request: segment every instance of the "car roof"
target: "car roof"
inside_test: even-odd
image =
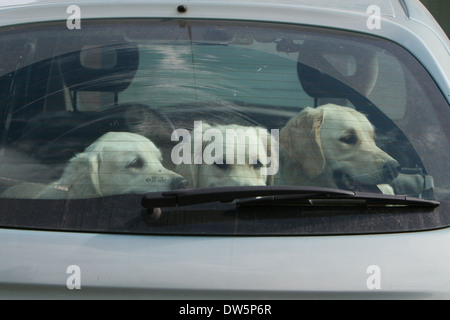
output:
[[[262,15],[264,8],[283,9],[288,10],[292,8],[315,12],[318,19],[317,24],[322,24],[330,12],[342,17],[342,21],[356,16],[366,16],[370,14],[369,8],[376,7],[380,16],[401,23],[407,20],[419,21],[422,25],[427,27],[439,36],[449,40],[439,25],[428,12],[419,0],[289,0],[234,0],[188,0],[182,1],[174,0],[79,0],[75,4],[81,8],[91,8],[108,6],[108,10],[97,10],[100,19],[106,15],[114,15],[115,7],[120,13],[133,15],[133,8],[138,9],[142,16],[143,11],[139,9],[149,5],[155,5],[161,8],[168,6],[174,7],[180,4],[196,7],[196,11],[200,12],[197,8],[207,8],[222,7],[235,8],[231,12],[236,13],[238,7],[250,7],[254,9],[248,18],[259,18],[264,21],[276,20],[280,17],[274,12],[269,16]],[[36,14],[27,22],[54,20],[50,9],[57,8],[66,8],[73,3],[60,0],[0,0],[0,26],[25,22],[31,16],[16,14],[28,9],[43,11],[49,14]],[[60,18],[64,20],[68,13],[64,10]],[[152,17],[153,13],[145,10],[145,16]],[[318,18],[323,14],[323,19]],[[172,13],[177,12],[172,9]]]
[[[325,8],[339,10],[343,10],[361,12],[365,12],[368,6],[373,5],[380,7],[382,15],[394,15],[394,9],[391,4],[391,0],[360,0],[356,1],[348,0],[345,1],[333,0],[257,0],[240,0],[240,2],[259,4],[293,5],[298,6],[305,6],[319,8]],[[0,6],[13,6],[36,5],[49,5],[65,2],[60,0],[0,0]],[[117,3],[121,1],[101,0],[91,1],[93,0],[78,0],[75,4],[80,5],[88,3]],[[196,0],[196,2],[211,2],[211,0]],[[232,2],[236,3],[236,1],[222,0],[219,2]],[[192,1],[183,1],[187,4]],[[151,1],[138,1],[143,3]],[[123,2],[131,2],[129,1],[122,1]]]

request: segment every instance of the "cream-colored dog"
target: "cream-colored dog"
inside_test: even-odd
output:
[[[273,139],[266,129],[258,127],[251,127],[236,125],[222,125],[212,126],[203,122],[201,130],[202,135],[201,143],[196,144],[192,142],[192,152],[189,163],[182,163],[177,165],[176,171],[187,179],[189,187],[194,188],[229,186],[255,186],[272,184],[274,175],[278,169],[278,141]]]
[[[365,115],[351,108],[330,104],[315,108],[307,108],[287,123],[280,133],[280,169],[276,184],[318,186],[351,190],[360,190],[359,186],[377,186],[385,193],[392,193],[392,189],[388,185],[398,174],[399,163],[378,147],[375,142],[375,132],[374,128]]]
[[[165,168],[161,163],[161,154],[159,150],[149,139],[137,134],[125,132],[109,132],[99,138],[82,152],[71,159],[64,171],[60,180],[42,189],[42,185],[27,183],[8,189],[1,197],[42,198],[48,199],[73,198],[88,198],[124,194],[142,194],[153,191],[163,191],[185,187],[187,183],[183,177]]]

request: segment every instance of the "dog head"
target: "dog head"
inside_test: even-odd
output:
[[[190,187],[245,186],[267,185],[272,184],[274,172],[278,170],[278,147],[277,142],[264,128],[235,125],[223,125],[213,126],[203,123],[199,132],[203,133],[200,143],[192,143],[192,164],[179,164],[176,171],[187,178]],[[196,128],[193,133],[200,129]]]
[[[184,188],[187,182],[183,177],[165,168],[161,163],[162,157],[158,148],[148,139],[140,135],[126,132],[109,132],[102,136],[87,148],[84,152],[77,155],[72,159],[66,168],[60,181],[60,185],[67,186],[68,190],[76,197],[102,196],[133,193],[138,194],[154,191],[164,191],[174,189]]]
[[[326,187],[337,187],[345,189],[354,189],[355,185],[366,185],[389,184],[398,174],[399,163],[375,144],[375,132],[374,128],[365,115],[351,108],[330,104],[315,109],[306,108],[297,116],[290,120],[280,133],[280,146],[284,152],[291,160],[299,164],[299,168],[310,180],[322,179]]]

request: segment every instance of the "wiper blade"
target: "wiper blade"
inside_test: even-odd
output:
[[[326,206],[356,206],[360,205],[367,206],[404,206],[437,207],[441,204],[439,201],[415,198],[404,195],[391,195],[374,193],[358,192],[353,192],[352,196],[344,195],[331,195],[324,197],[320,195],[313,195],[309,197],[302,197],[289,195],[283,196],[264,197],[259,199],[248,200],[239,202],[238,205],[242,206],[280,204],[294,204],[301,205],[299,204],[315,206],[317,205]]]
[[[199,188],[193,189],[184,189],[149,193],[145,194],[142,200],[142,205],[144,208],[151,209],[165,207],[185,206],[213,202],[231,202],[240,199],[260,197],[288,195],[294,196],[319,195],[325,196],[329,195],[352,196],[356,193],[349,191],[331,188],[313,187],[289,186],[233,186],[231,187]]]
[[[400,195],[391,195],[361,192],[356,192],[338,189],[317,187],[289,186],[244,186],[240,187],[235,186],[227,187],[186,189],[149,193],[145,194],[142,200],[142,206],[148,210],[153,210],[157,208],[168,207],[184,206],[208,203],[213,202],[231,202],[235,200],[242,200],[236,203],[241,206],[272,204],[297,204],[320,205],[378,205],[387,206],[391,205],[433,207],[437,207],[440,203],[437,201],[421,199]]]

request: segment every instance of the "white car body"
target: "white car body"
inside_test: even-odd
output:
[[[326,236],[259,236],[255,237],[225,236],[182,236],[105,234],[25,230],[4,227],[0,232],[0,298],[77,299],[82,298],[211,299],[450,299],[450,229],[383,234]],[[189,0],[184,2],[148,0],[116,1],[96,1],[80,0],[75,3],[81,10],[81,29],[85,18],[147,18],[220,19],[249,20],[300,24],[355,31],[388,39],[401,45],[413,54],[431,74],[446,98],[450,103],[450,43],[444,33],[419,1],[375,0],[335,2],[330,0],[312,1],[302,0],[260,1],[256,0],[234,1]],[[63,1],[0,1],[0,26],[68,19],[73,13]],[[372,4],[381,9],[379,19],[380,28],[367,28],[371,13],[367,10]],[[187,11],[182,13],[176,11],[179,4],[187,5]],[[74,277],[79,287],[72,286]]]

